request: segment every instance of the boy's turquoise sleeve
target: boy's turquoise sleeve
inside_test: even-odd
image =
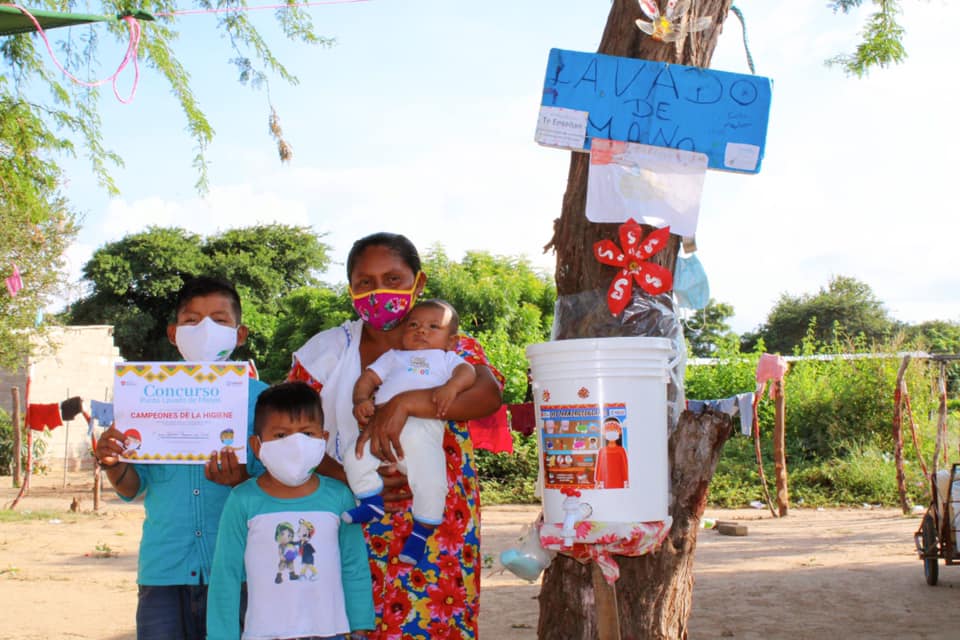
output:
[[[248,473],[251,477],[258,477],[266,470],[260,461],[253,453],[250,447],[249,440],[250,436],[254,435],[254,422],[256,402],[261,392],[267,389],[269,386],[261,381],[250,377],[248,385],[248,413],[247,438],[243,444],[247,447],[247,460],[246,464]]]
[[[350,631],[371,630],[375,629],[375,619],[371,585],[371,576],[367,549],[361,526],[357,524],[348,524],[341,522],[339,530],[342,582]],[[344,486],[343,499],[340,512],[353,508],[356,504],[353,495]]]
[[[207,640],[238,640],[240,636],[240,596],[241,584],[244,580],[244,557],[247,534],[246,517],[242,498],[235,489],[228,496],[221,517],[212,566],[207,599]]]

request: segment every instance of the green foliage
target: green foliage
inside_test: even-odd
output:
[[[0,280],[12,275],[12,263],[20,269],[24,287],[15,297],[10,297],[0,281],[0,368],[15,370],[25,362],[30,334],[27,330],[34,327],[38,313],[63,291],[65,272],[64,252],[77,234],[76,215],[68,208],[60,190],[61,173],[55,164],[47,159],[49,155],[63,149],[63,143],[52,136],[27,103],[3,94],[7,80],[0,75]]]
[[[528,365],[525,353],[527,345],[548,340],[552,324],[556,292],[552,277],[534,270],[526,259],[491,255],[486,252],[468,252],[460,263],[450,260],[440,246],[434,246],[425,255],[423,269],[428,277],[425,296],[445,299],[457,308],[461,321],[461,330],[477,338],[490,361],[506,378],[504,402],[522,402],[526,391]]]
[[[13,435],[10,417],[2,410],[0,410],[0,475],[12,475],[14,458],[13,451]]]
[[[850,277],[837,276],[832,278],[826,288],[821,288],[818,293],[795,296],[783,294],[756,335],[743,337],[744,348],[750,350],[761,337],[770,352],[788,354],[797,350],[810,330],[815,340],[826,343],[842,343],[849,339],[862,336],[871,341],[881,341],[890,337],[896,327],[868,285]]]
[[[277,318],[276,329],[268,356],[262,363],[260,371],[262,379],[269,382],[277,382],[283,380],[290,368],[292,353],[301,347],[314,335],[320,331],[337,326],[354,317],[351,300],[344,287],[334,290],[305,287],[293,291],[282,300]]]
[[[810,359],[792,362],[785,378],[787,455],[791,496],[807,505],[879,503],[891,505],[898,501],[892,457],[893,394],[900,358],[892,354],[907,347],[897,341],[871,350],[888,354],[885,358],[862,357],[867,344],[862,340],[845,344],[816,342],[811,332],[805,337],[798,352]],[[738,507],[763,498],[752,439],[735,436],[725,444],[710,489],[709,502],[724,507]],[[722,350],[719,365],[688,367],[686,382],[687,398],[722,398],[753,389],[756,355],[742,356],[733,348]],[[922,456],[928,463],[932,457],[938,399],[932,391],[939,367],[927,360],[912,360],[905,378],[921,436]],[[909,423],[903,421],[908,488],[913,501],[922,503],[926,498],[926,483],[915,462],[917,455],[909,435]],[[765,396],[757,407],[767,480],[772,482],[772,436],[774,421],[773,403]],[[817,359],[819,355],[846,353],[846,358]],[[956,420],[951,419],[951,432],[956,432]]]
[[[861,78],[866,75],[870,68],[878,66],[882,68],[888,67],[891,63],[898,64],[906,58],[906,51],[902,43],[904,29],[897,21],[897,15],[901,13],[900,0],[872,0],[879,9],[869,17],[867,26],[861,34],[862,39],[853,54],[839,55],[827,61],[827,66],[840,66],[847,74]],[[846,13],[862,4],[862,0],[835,0],[829,4],[834,10]]]
[[[527,391],[527,375],[528,363],[525,350],[527,345],[514,343],[503,329],[498,329],[492,332],[483,332],[475,336],[484,350],[489,362],[504,375],[505,381],[503,395],[503,403],[516,403],[523,402]]]
[[[797,459],[788,455],[788,484],[791,504],[795,506],[814,507],[821,506],[854,506],[866,503],[892,506],[900,503],[896,487],[896,471],[891,452],[873,447],[860,448],[853,446],[843,456],[809,460]],[[723,508],[742,508],[751,502],[764,500],[752,439],[735,437],[726,443],[709,488],[708,500],[711,505]],[[914,504],[925,504],[928,500],[927,483],[914,459],[905,459],[905,471],[908,499]],[[764,437],[762,447],[768,487],[772,495],[774,488],[772,446],[769,437]]]
[[[0,509],[0,523],[10,523],[40,521],[48,521],[52,519],[58,519],[67,524],[72,524],[87,518],[93,518],[98,516],[94,513],[82,514],[66,511],[44,510],[20,510]],[[9,566],[0,570],[0,575],[6,573],[15,575],[19,570],[16,566]]]
[[[209,273],[223,277],[236,283],[244,305],[244,322],[250,329],[250,336],[244,348],[237,351],[237,357],[252,358],[257,362],[266,362],[271,352],[284,298],[294,290],[319,284],[316,274],[328,265],[328,246],[321,242],[322,236],[305,227],[272,224],[229,230],[208,238],[201,248],[207,260]],[[289,364],[289,351],[286,355]]]
[[[705,308],[695,312],[684,324],[684,333],[688,343],[688,352],[693,357],[714,357],[721,343],[738,338],[726,321],[734,315],[734,309],[731,305],[718,302],[711,298]]]
[[[468,252],[460,263],[451,261],[440,246],[434,246],[427,252],[423,261],[423,270],[429,276],[424,295],[444,299],[454,305],[461,317],[461,329],[474,336],[481,333],[502,331],[518,344],[524,345],[546,339],[551,328],[556,294],[552,278],[534,270],[526,259],[493,255],[486,252]]]
[[[0,408],[0,475],[12,475],[14,464],[14,450],[13,429],[9,415]],[[45,469],[44,465],[35,462],[44,456],[47,446],[46,439],[37,437],[32,440],[33,446],[34,473],[42,473]],[[21,462],[25,466],[27,451],[26,436],[21,438],[20,456]]]
[[[536,436],[525,436],[512,430],[514,454],[494,453],[484,450],[476,450],[476,457],[483,504],[535,503],[539,500],[534,497],[538,468]]]
[[[791,490],[793,501],[801,500],[808,506],[875,504],[894,505],[900,503],[896,483],[896,470],[892,453],[875,447],[854,448],[841,457],[802,463],[790,469],[790,483],[795,488]],[[911,460],[905,460],[905,471],[908,499],[915,504],[923,504],[929,500],[926,489],[927,485],[918,466]]]
[[[760,351],[752,354],[741,353],[739,343],[733,338],[720,343],[714,356],[718,361],[717,365],[688,366],[686,370],[685,383],[686,397],[693,399],[713,399],[729,397],[736,394],[752,390],[755,385],[755,373]]]
[[[314,273],[326,267],[328,247],[309,228],[273,224],[226,231],[206,239],[178,228],[171,229],[152,227],[143,232],[132,234],[98,249],[84,267],[84,277],[93,284],[91,293],[73,305],[68,313],[71,324],[96,323],[113,324],[115,341],[123,357],[132,360],[178,360],[177,353],[166,338],[166,327],[173,318],[176,293],[188,278],[198,275],[217,275],[236,282],[244,311],[243,321],[251,330],[247,344],[233,355],[241,359],[251,357],[258,361],[268,361],[284,297],[299,288],[317,284]]]
[[[843,455],[852,443],[876,446],[890,445],[889,426],[892,422],[892,393],[899,361],[895,359],[863,359],[859,360],[805,361],[792,363],[785,385],[787,400],[787,439],[791,450],[805,458]]]
[[[129,360],[178,360],[176,351],[166,338],[166,327],[173,315],[174,298],[184,281],[207,270],[207,261],[201,249],[201,237],[183,230],[151,227],[146,231],[132,234],[97,249],[83,268],[84,278],[92,284],[91,294],[71,305],[68,315],[71,324],[114,324],[114,339],[123,357]]]
[[[82,146],[101,185],[113,194],[118,190],[109,173],[110,165],[121,165],[120,156],[102,146],[102,125],[98,112],[99,89],[70,84],[48,66],[43,42],[30,33],[5,37],[0,43],[0,55],[11,73],[0,76],[0,100],[25,99],[24,103],[40,124],[40,136],[53,140],[59,151],[73,153],[77,141]],[[179,33],[176,16],[162,15],[183,8],[168,0],[142,0],[135,5],[137,10],[157,15],[154,21],[140,21],[141,31],[139,54],[140,64],[155,70],[166,80],[186,119],[186,128],[195,142],[196,154],[192,162],[198,171],[197,188],[203,192],[207,185],[206,150],[215,134],[193,93],[187,68],[174,52]],[[243,12],[219,14],[216,19],[217,29],[227,37],[233,62],[240,72],[240,80],[257,88],[265,85],[269,73],[293,84],[297,81],[274,56],[261,35]],[[129,37],[127,26],[123,22],[101,23],[68,31],[63,39],[50,38],[57,56],[74,75],[85,78],[100,69],[99,57],[100,33],[125,45]],[[308,44],[331,45],[332,41],[316,35],[308,12],[302,7],[291,6],[275,13],[286,38]],[[130,4],[122,0],[102,0],[96,6],[58,0],[40,0],[33,8],[60,11],[80,10],[87,13],[121,15],[130,11]],[[204,0],[196,0],[192,6],[205,9],[214,6]],[[217,7],[237,6],[241,3],[225,2]],[[0,138],[0,148],[7,141]]]
[[[903,334],[905,339],[916,346],[917,350],[937,354],[960,355],[960,323],[945,321],[930,321],[921,324],[904,327]],[[948,390],[952,395],[960,391],[960,362],[947,365],[947,380]],[[952,399],[948,401],[960,403],[960,399]]]

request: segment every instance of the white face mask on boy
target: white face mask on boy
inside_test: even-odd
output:
[[[196,325],[180,325],[176,327],[176,345],[183,358],[187,361],[223,361],[228,359],[237,345],[238,328],[226,326],[216,323],[210,317],[206,317]]]
[[[289,487],[298,487],[306,483],[313,471],[321,462],[325,454],[326,440],[322,438],[311,437],[303,433],[294,433],[283,438],[262,442],[257,456],[274,479]]]

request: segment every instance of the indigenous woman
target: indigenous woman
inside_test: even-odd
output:
[[[479,551],[479,490],[473,449],[465,421],[491,415],[501,404],[500,374],[490,367],[478,343],[461,335],[457,352],[477,368],[476,384],[456,398],[446,414],[450,419],[444,438],[448,487],[443,521],[429,538],[425,556],[416,566],[400,562],[397,557],[413,527],[409,510],[410,494],[404,477],[390,467],[382,467],[388,511],[383,518],[365,526],[372,572],[377,624],[372,640],[445,638],[472,639],[477,635],[481,559]],[[352,390],[361,372],[388,349],[400,347],[401,323],[427,283],[416,248],[405,236],[379,233],[362,238],[353,245],[346,264],[351,296],[360,319],[316,334],[294,354],[290,379],[306,381],[320,391],[331,446],[319,470],[324,474],[346,481],[341,461],[346,455],[356,455],[368,439],[372,455],[391,463],[403,455],[398,437],[408,416],[437,417],[430,390],[403,392],[376,409],[375,415],[360,435],[353,413]]]

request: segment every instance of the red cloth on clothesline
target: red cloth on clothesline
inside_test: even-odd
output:
[[[61,417],[60,407],[59,403],[53,403],[51,404],[28,404],[26,418],[27,426],[31,429],[39,431],[43,431],[45,427],[51,430],[63,424]]]
[[[495,413],[488,417],[468,421],[468,428],[474,447],[486,449],[495,453],[513,453],[513,444],[507,420],[507,408],[504,404]]]
[[[527,436],[531,435],[535,429],[535,419],[534,406],[532,402],[524,402],[526,403],[511,404],[507,405],[511,419],[511,429]]]

